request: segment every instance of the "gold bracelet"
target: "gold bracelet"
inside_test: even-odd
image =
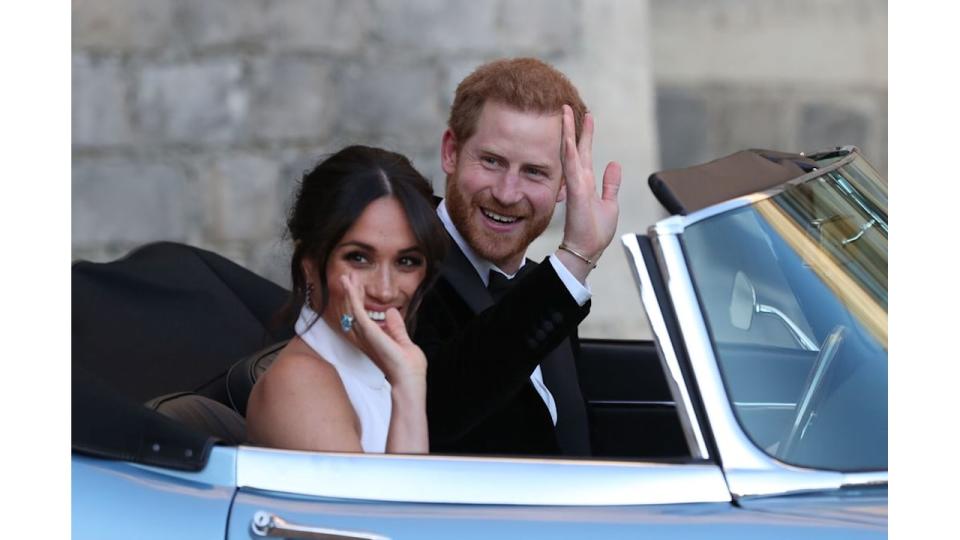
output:
[[[597,268],[597,264],[588,258],[574,250],[570,248],[563,243],[559,244],[559,249],[567,252],[571,254],[585,262],[593,269]]]

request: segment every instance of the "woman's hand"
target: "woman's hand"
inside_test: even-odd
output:
[[[354,333],[355,342],[380,368],[391,385],[392,412],[385,450],[390,453],[429,453],[428,428],[426,414],[426,357],[420,348],[412,342],[407,333],[403,319],[396,308],[389,308],[386,313],[385,323],[382,327],[369,318],[363,305],[364,291],[362,284],[352,275],[343,275],[339,278],[346,293],[347,302],[344,313],[350,313],[355,319],[350,333]]]
[[[385,325],[381,327],[369,317],[363,304],[364,292],[363,285],[351,274],[340,276],[341,285],[346,292],[347,301],[343,311],[355,317],[351,331],[355,334],[357,344],[377,365],[383,372],[388,381],[394,386],[413,383],[420,385],[425,384],[426,366],[426,357],[420,348],[414,344],[407,333],[404,321],[396,308],[389,308],[386,313]]]

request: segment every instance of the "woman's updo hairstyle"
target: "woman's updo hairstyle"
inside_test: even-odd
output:
[[[412,333],[416,310],[425,291],[436,277],[439,263],[445,254],[447,246],[444,229],[435,212],[432,186],[412,165],[405,156],[378,148],[354,145],[336,152],[303,176],[287,220],[288,233],[294,243],[290,266],[292,287],[292,297],[285,310],[287,317],[295,318],[306,297],[306,278],[303,273],[302,261],[312,260],[318,273],[320,299],[315,311],[322,313],[330,299],[326,271],[330,253],[371,202],[384,197],[394,197],[400,204],[426,261],[426,276],[411,300],[405,322]]]

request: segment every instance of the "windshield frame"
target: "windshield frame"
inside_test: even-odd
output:
[[[859,157],[859,151],[854,147],[844,147],[833,155],[844,154],[839,158],[822,167],[765,191],[740,197],[705,208],[685,216],[679,215],[664,219],[649,228],[648,235],[654,247],[656,263],[666,280],[683,343],[688,352],[687,356],[702,399],[706,415],[704,429],[713,436],[732,493],[736,496],[769,495],[815,489],[832,489],[847,485],[869,485],[887,483],[887,470],[848,472],[800,467],[784,463],[763,452],[745,433],[736,416],[721,374],[715,351],[683,250],[682,235],[686,228],[705,219],[770,198],[791,186],[823,175],[851,163]],[[661,336],[653,329],[659,343],[669,343],[669,336]],[[673,373],[673,377],[682,377],[681,373]],[[641,265],[643,261],[635,261],[634,266]]]

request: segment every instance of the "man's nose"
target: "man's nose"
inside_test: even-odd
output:
[[[522,193],[520,189],[520,181],[519,172],[509,169],[502,174],[496,181],[491,190],[491,194],[498,203],[504,206],[510,206],[519,202],[522,198]]]
[[[387,304],[391,303],[397,296],[397,281],[392,268],[386,264],[378,266],[367,285],[366,292],[374,300],[380,303]]]

